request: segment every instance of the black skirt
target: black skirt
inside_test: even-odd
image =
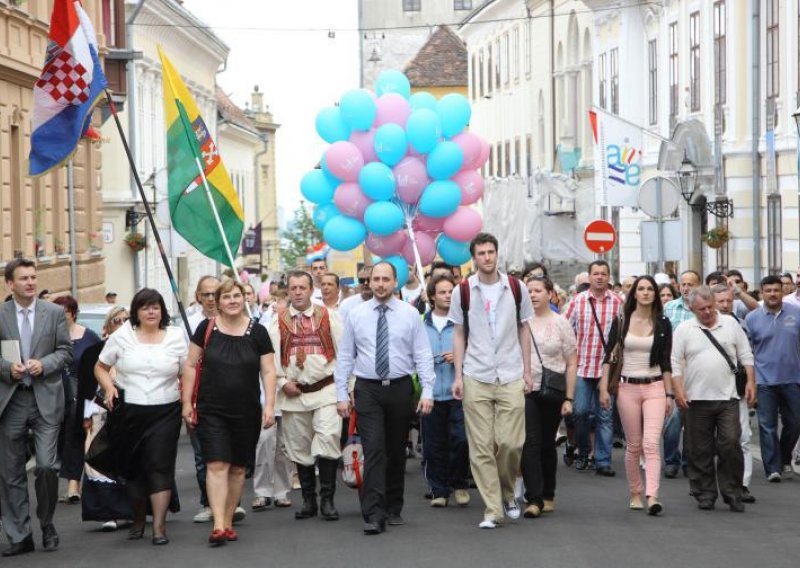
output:
[[[125,449],[120,466],[121,477],[125,480],[129,495],[136,499],[144,499],[152,494],[173,488],[177,455],[177,449],[181,426],[181,404],[177,401],[173,403],[158,405],[140,405],[125,403],[123,423],[119,444]]]

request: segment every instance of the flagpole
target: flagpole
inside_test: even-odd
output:
[[[144,206],[147,217],[153,232],[170,284],[173,294],[176,300],[181,317],[189,337],[192,337],[192,330],[182,301],[179,292],[176,281],[167,257],[163,244],[150,207],[132,155],[119,118],[116,107],[107,88],[105,93],[108,104],[115,121],[117,129],[124,147],[134,179]],[[130,120],[135,120],[135,117],[130,117]]]
[[[69,229],[70,265],[71,287],[71,294],[74,298],[78,299],[77,262],[76,226],[75,213],[74,176],[74,165],[72,157],[67,161],[67,179],[68,201]]]

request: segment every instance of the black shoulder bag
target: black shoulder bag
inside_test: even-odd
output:
[[[566,374],[557,372],[545,367],[536,341],[534,337],[532,328],[528,324],[528,327],[535,350],[542,367],[542,380],[538,396],[547,402],[560,405],[564,402],[566,395]]]
[[[746,369],[737,361],[736,365],[734,365],[728,354],[710,332],[706,329],[700,329],[706,335],[709,340],[720,353],[722,355],[729,366],[731,371],[735,378],[737,394],[740,396],[744,396],[747,379]]]

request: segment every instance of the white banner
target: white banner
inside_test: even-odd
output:
[[[616,207],[637,207],[637,196],[641,181],[641,165],[642,129],[601,110],[589,112],[595,141],[595,187],[601,204]]]

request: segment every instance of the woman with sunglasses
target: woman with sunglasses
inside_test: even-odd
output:
[[[647,510],[650,515],[656,516],[664,509],[658,498],[662,459],[660,453],[662,432],[665,418],[670,416],[674,397],[671,374],[672,326],[664,315],[662,305],[657,295],[657,284],[651,276],[640,276],[634,282],[623,307],[622,315],[615,318],[609,334],[608,349],[603,366],[603,373],[599,386],[601,407],[608,409],[611,405],[611,394],[617,394],[617,406],[625,435],[626,447],[625,465],[630,494],[629,509],[643,510],[640,458],[643,451],[645,461]],[[622,359],[618,382],[610,380],[611,360],[614,353]]]

